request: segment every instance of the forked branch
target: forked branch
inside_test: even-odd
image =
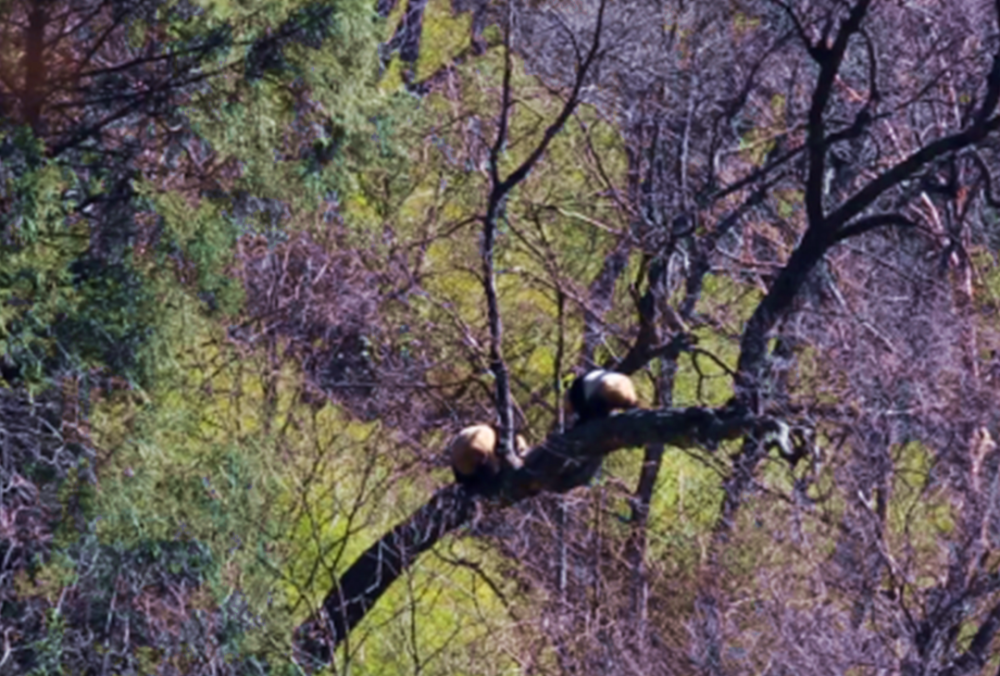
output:
[[[510,14],[505,28],[504,63],[500,109],[496,138],[490,150],[488,163],[490,190],[483,220],[484,229],[482,251],[483,282],[486,299],[490,339],[490,369],[496,382],[496,404],[498,411],[500,436],[498,446],[507,466],[514,468],[521,466],[514,445],[513,405],[508,368],[503,356],[503,327],[496,285],[495,260],[498,220],[502,217],[504,201],[512,189],[522,182],[544,154],[553,139],[563,127],[579,103],[582,88],[595,61],[599,58],[606,0],[600,0],[593,37],[585,58],[578,65],[571,92],[557,117],[546,129],[541,139],[525,160],[505,180],[500,177],[499,165],[503,149],[507,146],[511,105],[512,52],[511,39],[512,28]]]

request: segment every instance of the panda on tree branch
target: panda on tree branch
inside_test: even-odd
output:
[[[596,369],[576,378],[569,389],[567,399],[567,407],[570,413],[575,414],[576,422],[574,426],[581,425],[593,420],[607,417],[617,410],[626,410],[638,407],[638,399],[632,379],[624,374],[600,369]]]
[[[574,417],[571,429],[611,416],[614,412],[638,408],[638,399],[634,385],[630,377],[622,373],[599,369],[595,369],[575,378],[567,393],[565,405],[568,414]],[[569,472],[561,473],[557,480],[549,486],[551,490],[560,494],[579,486],[588,484],[598,472],[603,462],[603,455],[573,463]]]
[[[462,429],[454,438],[449,447],[449,455],[456,482],[463,486],[469,494],[482,495],[494,495],[498,493],[502,483],[500,479],[503,468],[502,456],[498,449],[499,437],[494,427],[484,424],[479,424]],[[524,437],[518,433],[515,437],[516,450],[519,456],[523,456],[529,447]]]
[[[504,462],[498,447],[499,437],[494,426],[479,424],[462,429],[454,438],[449,447],[449,455],[456,482],[472,495],[495,496],[501,491]],[[616,411],[632,409],[638,407],[638,398],[632,380],[625,374],[600,369],[596,369],[576,378],[567,392],[566,405],[569,413],[575,416],[574,428],[612,415]],[[578,470],[571,472],[550,487],[558,493],[588,482],[600,465],[601,458],[597,457],[582,463]],[[516,435],[517,456],[522,459],[528,450],[527,443],[521,435]]]

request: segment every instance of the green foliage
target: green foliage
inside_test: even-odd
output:
[[[934,573],[947,563],[947,554],[939,545],[939,535],[952,533],[955,528],[956,514],[945,486],[939,485],[930,478],[933,459],[930,451],[920,443],[912,442],[896,448],[894,454],[898,464],[892,488],[892,499],[888,511],[889,540],[894,548],[908,552],[915,571],[919,576],[916,582],[918,586],[931,586],[936,582]]]
[[[223,200],[204,200],[193,206],[181,196],[171,192],[156,192],[147,184],[140,187],[140,193],[147,197],[157,213],[162,229],[158,247],[149,263],[148,274],[158,278],[157,284],[170,284],[176,279],[186,283],[197,296],[206,302],[206,307],[230,315],[236,313],[242,305],[243,296],[240,284],[230,274],[238,229],[232,218],[227,218]]]
[[[220,20],[232,21],[235,42],[251,44],[245,54],[232,54],[230,58],[246,58],[248,70],[245,77],[230,76],[216,80],[213,87],[198,93],[187,110],[195,128],[216,152],[241,164],[231,195],[246,193],[258,199],[281,199],[289,209],[310,208],[332,191],[350,192],[353,178],[349,172],[372,158],[371,134],[380,133],[378,121],[391,113],[390,99],[377,88],[378,61],[376,48],[380,25],[369,2],[346,0],[332,5],[309,2],[272,2],[250,11],[240,3],[213,3],[211,12]]]
[[[431,75],[439,69],[446,66],[461,52],[466,49],[470,33],[471,13],[467,13],[456,15],[452,13],[451,3],[431,0],[427,5],[424,15],[425,26],[422,35],[421,49],[417,65],[416,80],[422,80]],[[400,9],[406,6],[400,3]]]
[[[31,647],[35,654],[36,666],[30,671],[30,676],[56,676],[65,673],[62,667],[62,643],[66,627],[64,615],[56,608],[48,611],[46,620],[47,624],[47,632],[43,638],[33,643]]]
[[[670,561],[672,566],[680,567],[693,566],[699,559],[705,535],[712,524],[722,497],[717,473],[696,459],[676,449],[669,449],[664,457],[650,509],[650,529],[658,535],[650,543],[650,555],[653,560]]]
[[[348,0],[330,5],[310,2],[210,3],[201,9],[166,3],[130,24],[128,41],[140,46],[152,31],[182,53],[200,49],[209,84],[193,93],[183,111],[199,134],[184,150],[218,162],[220,182],[195,186],[177,179],[176,163],[166,154],[163,171],[136,178],[135,168],[110,162],[100,146],[72,159],[46,159],[46,149],[22,128],[3,131],[0,147],[0,351],[39,391],[67,375],[87,430],[85,460],[66,476],[50,476],[63,510],[53,541],[59,552],[22,581],[21,597],[50,605],[81,597],[108,617],[131,618],[133,645],[113,647],[124,660],[104,666],[122,670],[194,672],[216,658],[254,674],[266,660],[272,674],[288,667],[288,637],[304,610],[291,607],[306,594],[312,602],[329,581],[325,575],[302,585],[294,575],[325,557],[329,531],[310,527],[329,521],[329,489],[343,489],[338,499],[349,504],[364,487],[352,478],[363,464],[358,446],[372,435],[338,414],[317,416],[301,399],[302,374],[290,361],[275,373],[266,354],[240,352],[218,322],[237,314],[242,306],[243,284],[232,276],[236,238],[247,232],[265,232],[280,240],[282,229],[304,223],[288,216],[363,190],[362,167],[404,177],[395,135],[413,107],[408,99],[377,88],[377,40],[382,27],[369,2]],[[32,645],[35,673],[84,672],[84,662],[111,648],[99,641],[91,651],[66,657],[82,631],[125,637],[116,621],[93,626],[52,610]],[[169,614],[157,604],[179,585],[176,601],[186,615],[152,629]],[[334,478],[314,475],[321,458],[333,464],[353,457]],[[131,388],[109,392],[104,375],[124,375]],[[388,523],[379,503],[370,503],[377,529]],[[383,483],[394,465],[387,460],[373,477]],[[413,506],[427,493],[413,490],[401,504]],[[90,219],[93,202],[109,210]],[[185,636],[189,645],[171,643],[171,636]],[[336,537],[342,525],[334,518],[330,531]],[[310,431],[297,425],[312,418]]]
[[[127,257],[116,261],[100,261],[88,254],[90,242],[85,222],[73,215],[79,204],[80,185],[73,172],[60,162],[44,160],[36,142],[22,129],[0,136],[3,190],[0,201],[9,201],[11,207],[4,215],[0,262],[0,349],[20,372],[20,377],[39,387],[53,374],[69,369],[83,371],[102,368],[137,379],[143,375],[142,352],[148,338],[151,301],[140,276]]]

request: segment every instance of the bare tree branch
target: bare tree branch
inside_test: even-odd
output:
[[[655,444],[715,446],[718,442],[772,424],[771,418],[753,418],[737,407],[711,408],[690,408],[632,411],[577,427],[562,435],[554,435],[528,453],[523,467],[511,475],[500,502],[507,507],[545,491],[565,492],[577,486],[580,466],[619,449]],[[321,613],[300,626],[296,633],[299,649],[318,664],[328,663],[333,652],[391,584],[418,556],[447,534],[465,523],[472,515],[473,500],[456,484],[440,490],[422,507],[369,548],[341,577],[325,598]]]
[[[483,222],[484,232],[482,253],[485,287],[490,330],[490,368],[496,380],[497,403],[500,433],[498,444],[509,467],[517,468],[520,464],[515,448],[515,435],[508,369],[503,357],[502,346],[503,330],[496,290],[494,264],[497,223],[502,214],[504,202],[509,192],[523,180],[544,154],[555,135],[561,130],[579,103],[580,92],[588,77],[588,72],[599,56],[606,0],[601,0],[598,7],[593,37],[586,58],[578,66],[572,90],[555,120],[546,128],[542,138],[529,155],[506,179],[500,179],[499,168],[500,156],[508,141],[508,125],[511,103],[510,87],[512,67],[512,52],[510,43],[512,7],[508,9],[507,25],[505,29],[505,61],[497,135],[489,156],[489,172],[491,187]]]

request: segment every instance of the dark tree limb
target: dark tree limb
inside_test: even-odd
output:
[[[554,435],[528,453],[523,467],[512,475],[500,499],[502,504],[509,505],[547,491],[563,492],[580,485],[573,480],[581,466],[621,448],[639,447],[650,444],[695,445],[713,448],[721,441],[763,428],[773,421],[767,418],[754,418],[733,405],[717,409],[699,407],[632,411],[577,427],[563,435]],[[352,564],[327,595],[318,614],[300,626],[296,632],[297,648],[314,666],[329,663],[335,648],[343,642],[391,584],[424,552],[446,535],[466,523],[473,515],[474,499],[456,484],[440,490],[421,508],[374,544]]]
[[[788,262],[781,270],[767,294],[755,310],[745,328],[741,341],[741,349],[737,369],[737,394],[749,405],[756,407],[757,392],[765,371],[768,337],[777,322],[791,306],[799,289],[815,266],[833,243],[832,237],[816,228],[809,228],[800,244],[792,254]]]
[[[916,225],[913,221],[899,214],[879,214],[869,217],[860,219],[840,230],[835,237],[836,242],[860,235],[880,227],[891,225],[903,227],[915,227]]]
[[[736,380],[738,400],[752,411],[760,411],[764,405],[761,395],[768,368],[767,344],[772,330],[791,308],[798,291],[816,265],[831,247],[846,239],[885,225],[910,226],[912,222],[898,214],[877,214],[861,217],[882,195],[904,182],[929,163],[977,144],[1000,127],[1000,116],[992,115],[1000,100],[1000,49],[994,54],[992,67],[986,79],[986,95],[971,124],[963,130],[931,142],[871,180],[830,214],[824,215],[822,205],[825,156],[832,138],[824,136],[824,112],[850,37],[861,30],[861,23],[871,2],[860,0],[852,8],[831,47],[809,46],[810,52],[820,65],[820,73],[812,99],[806,145],[808,170],[805,196],[808,224],[803,238],[746,325],[741,340]],[[717,532],[725,534],[764,451],[754,438],[748,438],[734,462],[734,472],[724,486],[724,499]],[[853,126],[860,131],[868,121],[860,113]]]
[[[825,135],[824,114],[830,99],[833,87],[851,37],[860,30],[860,26],[872,0],[860,0],[853,8],[838,33],[833,45],[829,48],[825,45],[813,45],[810,50],[814,58],[820,64],[820,72],[813,95],[808,117],[807,145],[808,169],[805,202],[810,227],[820,227],[824,217],[822,205],[826,153],[829,145]]]
[[[1000,129],[1000,116],[990,117],[1000,98],[1000,50],[994,55],[993,66],[987,79],[987,91],[983,106],[970,126],[962,131],[933,141],[873,179],[827,217],[822,214],[822,175],[827,144],[822,135],[822,113],[829,99],[830,91],[850,37],[857,32],[870,2],[861,0],[852,9],[831,48],[823,51],[820,74],[810,110],[810,129],[808,134],[809,168],[805,197],[809,219],[808,227],[802,241],[749,321],[742,337],[738,373],[739,392],[752,405],[755,391],[760,385],[765,363],[767,338],[771,330],[788,309],[806,276],[830,247],[846,238],[885,224],[901,224],[900,217],[893,215],[876,215],[848,225],[887,191],[897,186],[927,164],[947,154],[964,149],[984,139],[989,133]]]
[[[1000,628],[1000,604],[993,607],[976,632],[967,650],[959,656],[949,668],[941,672],[942,676],[964,676],[968,674],[978,673],[986,664],[992,655],[990,647],[997,632]]]
[[[45,97],[47,70],[45,62],[44,47],[45,30],[49,20],[47,3],[35,3],[28,15],[28,24],[25,34],[25,47],[22,67],[25,74],[22,101],[22,117],[36,135],[40,135],[41,109]]]
[[[418,555],[431,547],[445,535],[468,521],[474,507],[474,500],[455,483],[440,490],[407,520],[392,529],[356,560],[326,596],[319,612],[296,630],[296,648],[311,666],[321,666],[331,661],[333,650],[346,639],[351,629],[359,623],[378,599],[399,576],[411,565]]]
[[[881,174],[871,181],[828,217],[827,221],[831,227],[839,227],[857,216],[888,190],[908,179],[921,168],[947,154],[961,150],[981,141],[989,134],[1000,129],[1000,116],[994,116],[981,125],[975,125],[962,131],[939,139],[927,145]]]

